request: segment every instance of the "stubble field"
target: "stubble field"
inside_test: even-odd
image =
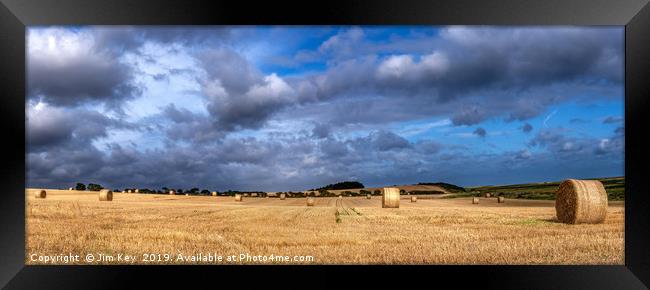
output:
[[[31,259],[32,255],[60,255],[93,253],[134,255],[136,264],[191,264],[204,262],[176,261],[176,257],[211,253],[226,256],[245,254],[249,255],[312,256],[314,261],[267,262],[241,260],[222,264],[442,264],[624,264],[624,202],[610,202],[606,223],[595,225],[566,225],[555,221],[554,201],[506,199],[506,203],[498,204],[495,198],[481,198],[479,205],[472,204],[470,198],[447,199],[422,197],[412,204],[409,196],[402,196],[399,209],[382,209],[380,196],[371,197],[316,198],[315,207],[306,207],[306,198],[244,198],[244,202],[235,202],[233,197],[219,197],[115,193],[113,202],[99,202],[96,192],[48,190],[46,199],[35,199],[31,190],[26,190],[26,264],[44,264]],[[173,260],[144,262],[141,257],[151,254],[158,255],[170,254]],[[132,262],[114,260],[94,264],[128,264]],[[82,261],[75,264],[89,264]]]

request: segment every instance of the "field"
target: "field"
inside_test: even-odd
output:
[[[98,202],[97,192],[81,191],[48,190],[47,199],[35,199],[31,190],[26,190],[26,264],[44,264],[43,260],[33,262],[32,257],[92,253],[96,256],[100,253],[113,257],[123,254],[135,256],[134,264],[213,264],[208,262],[185,260],[179,262],[176,258],[209,253],[225,256],[239,255],[312,256],[314,261],[266,262],[246,259],[216,264],[301,264],[614,264],[624,264],[624,202],[610,201],[606,223],[595,225],[567,225],[555,221],[554,201],[510,199],[500,204],[493,198],[482,198],[477,206],[467,197],[448,199],[430,195],[421,197],[413,204],[403,195],[399,209],[381,209],[381,197],[316,198],[315,207],[305,207],[305,198],[245,198],[243,202],[235,202],[232,197],[221,197],[115,193],[113,202]],[[174,257],[170,260],[142,261],[150,254]],[[133,262],[115,259],[92,264],[129,264]],[[73,264],[89,264],[82,260]]]

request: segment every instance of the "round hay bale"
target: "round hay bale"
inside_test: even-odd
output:
[[[338,198],[341,199],[344,197],[341,195],[339,195]]]
[[[417,202],[417,196],[411,196],[411,202],[413,203]]]
[[[280,195],[280,199],[283,200],[287,199],[286,198],[286,194],[285,193],[281,193]]]
[[[113,197],[113,193],[111,190],[107,189],[101,189],[99,193],[99,201],[112,201]]]
[[[306,203],[307,201],[307,206],[314,206],[315,202],[314,198],[312,197],[308,197]]]
[[[235,201],[240,202],[243,200],[243,196],[240,194],[235,194]]]
[[[371,199],[371,195],[369,194],[367,194],[366,197],[367,199]]]
[[[72,191],[75,189],[72,187],[71,187],[67,190]]]
[[[383,193],[384,191],[382,198],[382,208],[399,208],[400,193],[399,188],[384,188]]]
[[[41,189],[42,190],[36,190],[35,193],[35,198],[40,198],[42,199],[46,198],[46,191]]]
[[[488,198],[492,197],[491,196],[491,194],[489,193],[485,193],[485,197]]]
[[[190,195],[186,193],[185,196],[189,196]]]
[[[251,197],[258,197],[258,194],[257,193],[253,193],[252,192]]]
[[[249,195],[250,194],[246,193],[242,195],[245,197],[248,197]]]
[[[479,204],[479,199],[478,197],[474,197],[472,200],[472,204]]]
[[[606,218],[608,203],[608,199],[607,194],[603,185],[599,180],[585,180],[567,179],[560,184],[556,194],[556,201],[555,205],[557,218],[561,222],[570,224],[587,223],[602,223]]]
[[[215,191],[214,191],[210,194],[213,196],[217,196],[217,192]]]
[[[498,203],[503,203],[505,202],[505,198],[501,196],[500,195],[497,199]]]
[[[174,190],[170,190],[169,193],[169,195],[175,195],[175,191]]]
[[[139,193],[139,189],[135,189],[134,193],[135,191],[135,193]]]

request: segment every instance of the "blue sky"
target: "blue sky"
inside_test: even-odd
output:
[[[27,32],[28,90],[26,105],[28,186],[67,187],[77,182],[92,182],[115,188],[201,187],[216,190],[302,190],[344,180],[357,180],[369,186],[440,181],[469,186],[623,175],[624,152],[623,27],[354,26],[284,26],[184,27],[92,26],[88,27],[30,27]]]

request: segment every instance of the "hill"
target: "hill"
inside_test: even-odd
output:
[[[561,181],[555,181],[553,182],[547,182],[520,184],[506,185],[487,186],[471,187],[467,188],[468,193],[463,193],[452,196],[453,197],[476,196],[482,196],[486,193],[502,196],[509,198],[535,199],[550,200],[555,200],[555,193]],[[624,200],[625,190],[625,177],[610,177],[608,178],[594,178],[591,180],[598,180],[602,182],[608,195],[608,200]]]

